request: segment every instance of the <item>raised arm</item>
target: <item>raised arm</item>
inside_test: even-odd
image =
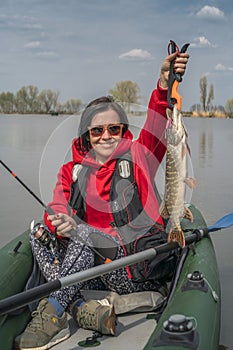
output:
[[[157,87],[152,93],[149,101],[146,121],[137,141],[143,145],[148,149],[148,155],[152,154],[161,162],[165,153],[166,149],[165,130],[167,121],[166,112],[166,108],[168,108],[167,97],[167,92],[169,71],[171,62],[175,59],[174,68],[178,74],[184,75],[189,56],[187,53],[181,53],[175,52],[165,58],[161,67],[160,74],[160,78],[157,84]]]

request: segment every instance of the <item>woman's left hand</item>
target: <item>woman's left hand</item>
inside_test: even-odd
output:
[[[56,234],[59,236],[63,237],[67,237],[69,238],[71,236],[70,231],[76,228],[77,226],[77,224],[74,219],[70,216],[66,214],[60,213],[53,215],[49,215],[47,218],[56,229]]]

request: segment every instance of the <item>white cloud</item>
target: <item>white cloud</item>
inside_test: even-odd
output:
[[[216,45],[212,44],[211,43],[205,36],[202,36],[194,38],[191,44],[191,47],[201,48],[212,47],[212,48],[216,47]]]
[[[40,47],[40,43],[41,45],[40,41],[31,41],[33,42],[29,42],[24,45],[25,48],[32,48],[32,49]]]
[[[148,51],[140,49],[133,49],[129,51],[120,55],[119,58],[122,59],[130,59],[132,60],[137,59],[152,60],[153,58],[151,54]]]
[[[58,59],[59,57],[59,56],[56,52],[52,51],[42,51],[40,52],[39,52],[35,55],[37,56],[44,59],[49,59],[53,60],[54,59]]]
[[[215,66],[215,70],[218,71],[233,71],[233,67],[227,67],[221,63],[219,63]]]
[[[215,70],[220,71],[225,71],[227,69],[223,64],[219,63],[215,66]]]
[[[38,23],[26,23],[21,26],[25,29],[34,30],[35,28],[35,30],[39,29],[39,30],[43,29],[42,25]]]
[[[202,7],[200,11],[196,13],[197,17],[207,19],[220,20],[224,19],[225,16],[223,11],[222,11],[218,8],[213,6],[209,6],[207,5],[203,7]]]

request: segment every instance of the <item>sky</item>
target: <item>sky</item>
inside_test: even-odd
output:
[[[40,91],[44,89],[51,89],[60,93],[60,103],[72,98],[80,98],[84,104],[97,97],[108,94],[116,83],[126,80],[130,80],[137,83],[140,89],[140,104],[146,105],[152,91],[156,86],[162,61],[167,55],[168,43],[172,38],[180,48],[185,43],[190,42],[189,50],[190,58],[185,76],[178,89],[183,98],[183,109],[188,110],[192,105],[200,102],[200,93],[199,82],[201,77],[205,75],[209,86],[214,84],[214,104],[224,106],[227,100],[233,98],[233,0],[206,1],[192,0],[187,1],[177,0],[71,0],[0,0],[0,92],[17,92],[22,86],[33,85],[38,87]]]

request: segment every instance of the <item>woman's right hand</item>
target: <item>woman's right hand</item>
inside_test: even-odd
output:
[[[51,222],[52,225],[55,229],[57,235],[61,237],[65,237],[67,238],[71,237],[70,231],[76,228],[77,226],[77,224],[74,219],[70,216],[66,214],[60,213],[53,215],[48,215],[47,219]]]
[[[168,82],[170,66],[172,61],[175,60],[174,65],[175,72],[184,75],[189,58],[189,54],[185,53],[181,53],[177,51],[176,52],[169,55],[165,58],[161,67],[160,80],[160,85],[163,89],[168,87]]]

